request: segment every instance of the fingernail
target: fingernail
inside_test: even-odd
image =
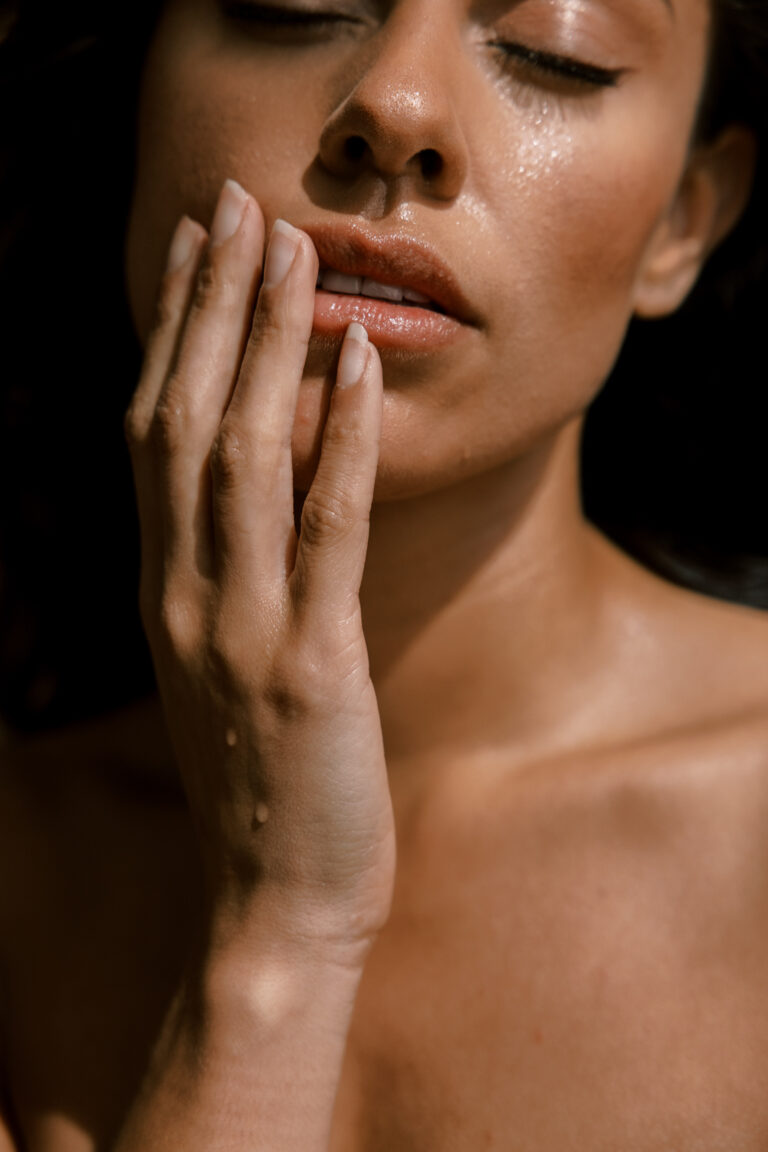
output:
[[[348,328],[342,349],[337,376],[337,387],[342,389],[350,387],[359,382],[364,372],[368,356],[368,337],[366,329],[359,323],[353,321]]]
[[[223,243],[234,235],[242,220],[248,200],[247,194],[241,186],[233,180],[226,180],[221,192],[210,231],[210,240],[212,245],[218,245]]]
[[[196,246],[197,231],[189,217],[183,216],[179,222],[174,233],[169,249],[167,265],[167,272],[173,273],[182,267],[189,259]]]
[[[265,287],[269,288],[277,286],[286,276],[292,264],[299,242],[299,232],[285,221],[279,218],[274,223],[267,253],[263,282]]]

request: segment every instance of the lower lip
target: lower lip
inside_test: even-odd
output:
[[[453,317],[416,306],[405,306],[390,302],[362,296],[331,293],[320,290],[315,293],[313,332],[322,336],[343,336],[349,324],[355,321],[363,325],[377,347],[427,352],[453,343],[468,330],[468,326]]]

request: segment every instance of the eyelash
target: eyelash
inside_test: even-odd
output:
[[[623,69],[606,69],[568,57],[541,51],[519,43],[495,41],[490,43],[507,57],[512,57],[539,74],[562,81],[569,81],[594,88],[603,88],[616,87],[623,73]]]
[[[624,70],[602,68],[573,58],[534,49],[518,42],[490,41],[489,46],[498,50],[504,57],[513,58],[529,69],[545,78],[562,81],[595,89],[616,87]],[[250,0],[223,0],[223,8],[229,17],[270,26],[276,29],[293,27],[300,30],[318,29],[325,25],[353,22],[353,18],[342,13],[326,11],[311,11],[255,3]]]

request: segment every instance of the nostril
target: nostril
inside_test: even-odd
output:
[[[443,159],[439,152],[433,149],[425,149],[419,155],[423,177],[428,180],[432,180],[436,178],[441,174],[443,167]]]
[[[359,163],[363,158],[365,154],[367,146],[364,138],[358,135],[354,135],[347,138],[344,143],[344,155],[346,160],[353,163]]]

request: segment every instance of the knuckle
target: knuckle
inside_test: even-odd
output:
[[[306,655],[286,648],[272,663],[265,678],[262,693],[264,703],[270,713],[281,721],[297,722],[308,715],[316,706],[322,692],[323,679]]]
[[[349,517],[346,502],[340,494],[327,490],[311,492],[304,504],[301,520],[301,534],[308,545],[313,546],[343,532],[348,526]]]
[[[206,310],[215,305],[217,311],[230,311],[236,307],[238,299],[237,286],[232,276],[214,260],[206,259],[200,267],[195,284],[192,305],[193,311],[200,312]]]
[[[178,396],[178,389],[173,387],[173,382],[160,398],[156,406],[151,427],[152,438],[156,447],[165,454],[174,454],[184,442],[187,428],[187,423],[185,407],[180,403]]]
[[[334,420],[326,425],[323,436],[323,450],[341,451],[346,455],[354,455],[367,444],[368,438],[365,431],[361,425],[354,421]]]
[[[123,427],[125,439],[129,447],[133,451],[143,446],[147,439],[151,419],[144,406],[138,399],[134,399],[129,406],[124,417]]]
[[[210,454],[210,469],[217,484],[226,488],[237,485],[241,481],[248,456],[242,434],[231,424],[223,424],[220,429],[211,447]]]
[[[196,634],[195,613],[188,597],[181,594],[176,590],[165,588],[155,599],[153,606],[148,606],[150,615],[151,629],[155,636],[161,639],[165,647],[183,657],[189,652]]]
[[[308,709],[306,695],[306,685],[300,686],[281,675],[271,675],[265,685],[263,692],[264,703],[268,711],[284,722],[294,723],[306,715]]]

